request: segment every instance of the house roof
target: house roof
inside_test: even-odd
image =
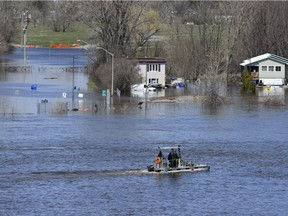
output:
[[[134,58],[134,60],[136,60],[140,63],[145,63],[143,64],[150,63],[166,63],[166,60],[163,58]]]
[[[252,64],[257,63],[264,60],[268,59],[284,64],[288,65],[288,59],[285,58],[274,54],[267,53],[262,55],[261,55],[244,60],[243,63],[239,64],[242,66],[246,66]]]

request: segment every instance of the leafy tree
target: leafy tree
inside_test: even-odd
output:
[[[242,90],[241,88],[243,94],[255,94],[256,86],[256,85],[253,80],[252,76],[249,74],[248,70],[244,69],[241,75],[242,86]]]

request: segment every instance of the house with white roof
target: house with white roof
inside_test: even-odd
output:
[[[146,85],[151,84],[160,84],[163,86],[165,86],[166,70],[166,60],[163,58],[137,58],[134,60],[138,61],[138,64],[139,72],[142,77],[142,82],[146,84]]]
[[[242,71],[244,68],[248,70],[253,78],[255,83],[258,84],[261,80],[264,85],[281,85],[285,84],[288,78],[288,59],[285,58],[280,56],[268,53],[261,55],[244,60],[240,65],[242,66]]]

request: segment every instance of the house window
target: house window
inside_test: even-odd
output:
[[[274,66],[269,66],[269,71],[274,71]]]
[[[281,66],[276,66],[275,69],[277,71],[281,71]]]
[[[150,78],[149,80],[149,84],[158,84],[158,78]]]
[[[160,64],[151,64],[147,65],[147,69],[148,73],[150,71],[155,71],[156,73],[156,71],[160,72]]]
[[[262,66],[262,71],[267,71],[267,66]]]

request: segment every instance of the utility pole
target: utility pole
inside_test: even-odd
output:
[[[27,35],[27,31],[30,20],[30,17],[28,11],[26,11],[22,13],[22,21],[24,26],[23,27],[23,40],[24,56],[24,64],[26,70],[26,62],[27,56],[26,51]]]
[[[74,111],[78,111],[78,108],[74,107],[74,97],[75,83],[74,72],[75,74],[75,59],[78,57],[74,56],[73,57],[73,66],[72,70],[73,74],[72,75],[72,109],[70,110]]]

